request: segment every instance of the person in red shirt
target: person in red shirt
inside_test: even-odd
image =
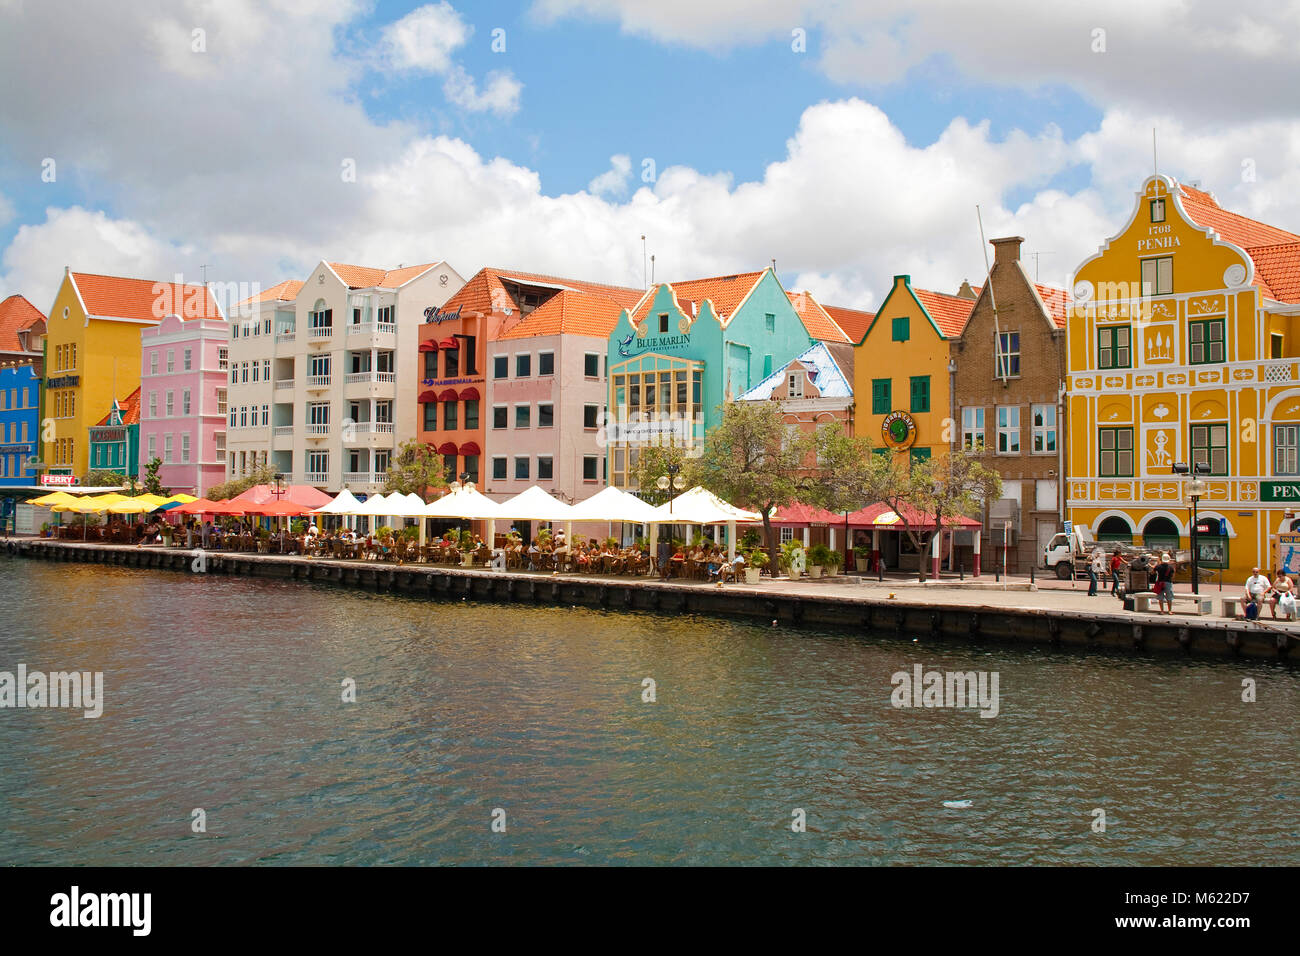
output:
[[[1109,563],[1109,567],[1112,578],[1112,596],[1119,597],[1119,591],[1121,583],[1121,569],[1124,563],[1119,549],[1115,549],[1112,555]]]

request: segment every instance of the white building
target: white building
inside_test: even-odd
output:
[[[304,283],[287,281],[244,303],[230,322],[227,449],[230,478],[238,477],[265,461],[286,476],[286,483],[309,484],[334,493],[346,487],[355,492],[379,492],[395,449],[416,435],[418,330],[428,309],[441,307],[465,282],[445,261],[387,270],[321,261]]]

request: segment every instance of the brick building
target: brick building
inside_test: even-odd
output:
[[[992,239],[995,255],[991,271],[992,295],[986,282],[960,334],[951,340],[951,355],[955,368],[953,387],[956,426],[952,431],[954,447],[970,448],[981,442],[991,453],[991,462],[1003,478],[1003,497],[991,505],[983,521],[981,549],[986,567],[994,559],[1001,561],[1006,523],[1010,522],[1010,535],[1005,545],[1008,570],[1026,574],[1049,537],[1061,528],[1061,483],[1067,427],[1061,404],[1065,377],[1065,290],[1033,283],[1020,260],[1021,236]]]

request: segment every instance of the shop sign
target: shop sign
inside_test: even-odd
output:
[[[434,306],[429,307],[424,310],[425,320],[426,324],[440,324],[447,321],[457,320],[461,317],[461,313],[463,308],[463,304],[456,308],[455,312],[443,311],[440,307]]]
[[[1300,501],[1300,482],[1264,481],[1261,485],[1260,500],[1267,502]]]
[[[883,441],[890,448],[894,450],[904,450],[909,448],[915,443],[917,436],[917,427],[915,421],[909,413],[904,411],[893,411],[883,419],[881,430]]]
[[[74,486],[78,483],[75,475],[65,474],[44,474],[40,476],[40,484],[47,486]]]

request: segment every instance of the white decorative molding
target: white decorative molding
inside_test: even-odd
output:
[[[1092,299],[1095,291],[1092,283],[1085,280],[1082,280],[1075,283],[1073,289],[1073,296],[1079,302],[1086,302]]]
[[[1223,273],[1223,280],[1226,286],[1230,288],[1236,288],[1245,284],[1247,277],[1247,268],[1238,262],[1229,266]]]

